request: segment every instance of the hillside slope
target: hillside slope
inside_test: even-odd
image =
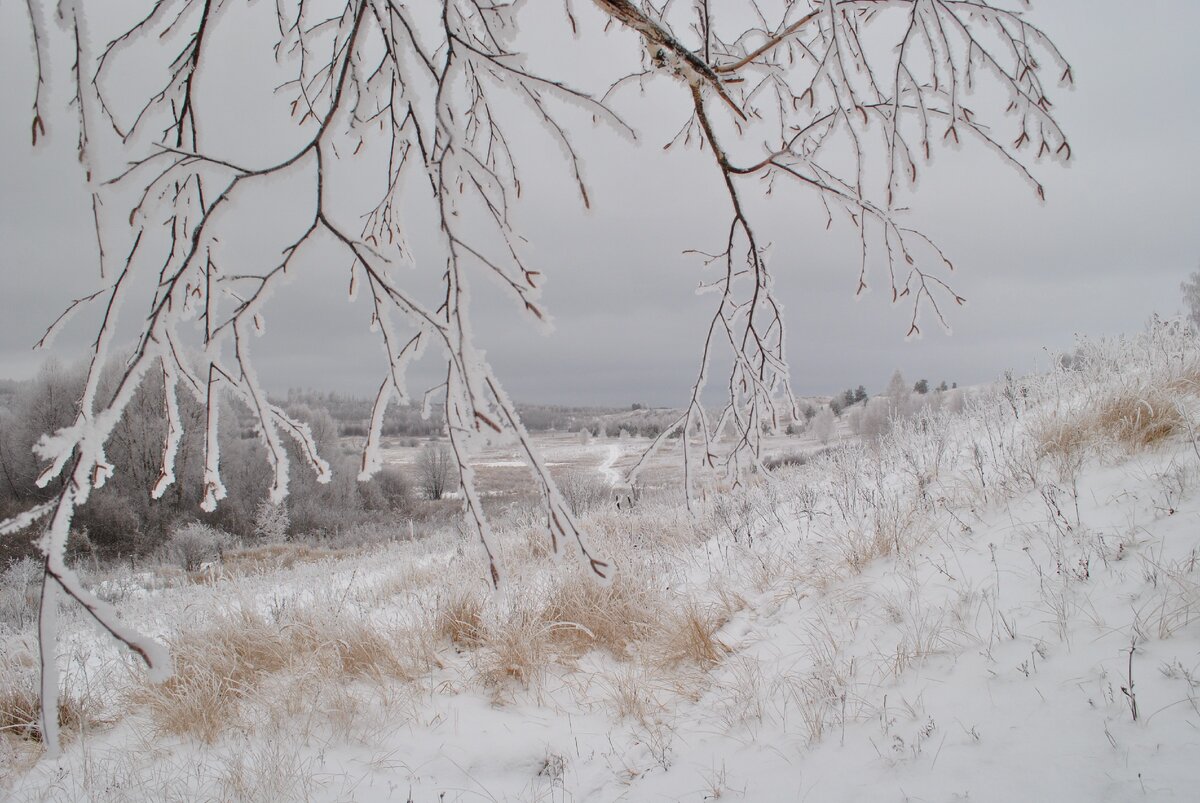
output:
[[[162,688],[151,687],[107,644],[80,625],[63,662],[82,724],[62,761],[36,763],[36,745],[10,732],[0,742],[8,792],[14,799],[471,800],[1055,800],[1195,799],[1200,741],[1200,493],[1200,448],[1192,426],[1200,414],[1200,349],[1191,335],[1159,323],[1137,338],[1083,345],[1071,369],[1005,382],[970,399],[962,414],[925,410],[872,445],[845,444],[773,481],[711,493],[695,515],[664,501],[590,516],[590,530],[622,569],[612,587],[589,585],[573,567],[551,565],[536,516],[512,520],[503,534],[510,583],[498,597],[480,588],[481,564],[456,535],[268,570],[214,569],[210,578],[154,585],[146,576],[108,577],[128,618],[173,640],[180,673]],[[13,690],[29,683],[30,632],[5,635],[3,669]]]

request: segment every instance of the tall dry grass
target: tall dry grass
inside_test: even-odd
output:
[[[5,738],[14,738],[40,743],[42,738],[40,723],[40,701],[36,669],[30,665],[18,671],[0,670],[0,733]],[[83,728],[101,725],[101,721],[87,701],[68,687],[59,693],[58,724],[67,742]]]
[[[136,683],[132,689],[129,702],[147,712],[157,733],[192,737],[207,743],[214,743],[223,732],[238,724],[243,703],[261,691],[266,677],[300,666],[333,684],[369,679],[381,683],[412,680],[439,664],[427,639],[427,627],[386,627],[314,607],[291,611],[278,621],[245,609],[223,615],[200,627],[181,631],[171,640],[176,672],[162,684]]]
[[[1192,393],[1195,386],[1191,384],[1164,383],[1133,388],[1125,388],[1095,399],[1090,399],[1079,408],[1045,417],[1034,426],[1033,434],[1041,455],[1060,461],[1070,459],[1107,446],[1115,446],[1127,453],[1148,449],[1186,431],[1186,421],[1181,407],[1187,403],[1184,392]]]

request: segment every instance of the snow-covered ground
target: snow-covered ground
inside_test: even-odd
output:
[[[483,591],[483,561],[455,534],[262,572],[159,587],[143,578],[109,579],[128,620],[172,639],[182,668],[221,666],[228,684],[169,687],[157,698],[116,650],[77,619],[62,658],[70,692],[96,720],[76,734],[60,760],[37,762],[37,745],[9,734],[0,738],[4,794],[16,800],[274,800],[519,801],[1194,800],[1200,783],[1200,573],[1200,450],[1192,424],[1200,413],[1200,350],[1190,336],[1158,325],[1138,338],[1088,346],[1078,369],[1008,381],[970,398],[961,414],[927,409],[873,446],[846,443],[773,481],[709,490],[694,514],[660,502],[590,515],[587,529],[622,571],[610,588],[591,587],[573,567],[550,563],[536,522],[514,522],[501,534],[510,581],[500,595]],[[6,635],[1,665],[10,684],[32,676],[31,633]],[[350,660],[374,633],[386,636],[381,658]],[[600,471],[612,471],[625,453],[613,445],[593,456]],[[287,644],[288,653],[255,658],[247,645]],[[186,719],[220,711],[209,731]],[[228,638],[241,627],[249,634],[235,654]],[[206,687],[225,690],[206,702],[193,696]]]

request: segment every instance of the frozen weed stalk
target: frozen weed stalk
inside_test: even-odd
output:
[[[718,275],[703,286],[715,301],[686,410],[648,447],[648,456],[679,436],[688,500],[695,499],[700,468],[719,469],[735,487],[746,469],[763,470],[763,432],[788,426],[799,414],[790,389],[783,322],[765,244],[747,201],[764,187],[785,183],[848,215],[862,236],[857,292],[866,290],[872,261],[881,261],[892,301],[903,304],[908,336],[918,336],[926,319],[945,325],[944,306],[965,301],[947,284],[948,256],[904,220],[905,196],[936,147],[973,141],[1000,155],[1039,198],[1045,192],[1029,168],[1036,160],[1069,161],[1072,151],[1052,112],[1051,86],[1072,84],[1072,71],[1051,40],[1022,13],[982,2],[930,3],[919,0],[789,2],[770,24],[746,11],[710,14],[709,2],[667,4],[661,11],[620,0],[566,5],[558,29],[564,35],[604,37],[618,56],[595,66],[594,87],[574,88],[561,75],[545,27],[522,31],[523,4],[472,0],[410,5],[379,0],[262,4],[154,1],[136,17],[89,14],[82,0],[26,3],[37,78],[32,96],[31,139],[37,148],[50,128],[75,126],[82,175],[93,202],[101,287],[71,304],[45,335],[50,338],[76,310],[93,304],[103,311],[75,421],[38,443],[52,500],[0,525],[10,535],[45,518],[40,618],[43,730],[49,753],[60,749],[54,712],[58,693],[56,600],[65,594],[144,662],[155,679],[170,675],[170,656],[161,644],[129,628],[68,569],[63,554],[76,509],[117,470],[104,451],[115,426],[146,377],[162,374],[166,428],[155,498],[173,484],[183,427],[178,394],[189,394],[204,410],[204,510],[213,511],[227,493],[219,455],[220,399],[235,399],[251,414],[271,469],[270,503],[283,504],[289,484],[288,438],[302,463],[325,483],[331,471],[308,426],[271,401],[255,370],[254,341],[265,333],[274,293],[288,281],[301,281],[315,252],[340,255],[350,296],[365,299],[384,360],[358,473],[365,480],[381,469],[381,427],[389,403],[411,398],[406,379],[411,362],[431,347],[444,359],[444,380],[418,399],[441,404],[466,521],[483,549],[492,585],[502,582],[499,555],[469,461],[480,445],[505,438],[516,443],[540,493],[553,553],[573,553],[593,579],[610,580],[614,567],[592,551],[570,504],[543,462],[471,329],[470,298],[480,275],[496,281],[521,317],[544,324],[539,269],[529,261],[526,239],[512,225],[522,187],[519,138],[554,141],[582,206],[591,205],[576,129],[583,119],[630,138],[636,129],[608,105],[638,79],[660,81],[678,91],[690,114],[670,148],[702,147],[729,224],[719,241],[696,250]],[[239,74],[239,91],[290,100],[252,127],[204,98],[211,73],[241,47],[229,32],[250,29],[256,14],[270,17],[261,46],[271,65]],[[135,344],[111,397],[96,392],[127,308],[149,296]],[[726,401],[712,414],[700,404],[715,361],[730,365]],[[997,108],[965,107],[958,87],[989,85]],[[47,108],[46,78],[68,83],[69,114]],[[263,223],[255,249],[238,245],[238,221]],[[367,192],[344,191],[364,175],[386,177]],[[437,223],[433,228],[408,217],[413,203]],[[131,70],[160,79],[123,82]],[[878,188],[864,176],[868,168],[884,174]],[[966,50],[981,57],[959,60],[941,55]],[[663,108],[642,105],[647,121]]]

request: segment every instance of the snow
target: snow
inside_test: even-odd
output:
[[[873,447],[848,442],[771,483],[713,495],[743,504],[739,531],[723,530],[718,517],[650,506],[580,520],[630,577],[726,613],[716,636],[728,653],[716,664],[667,667],[647,644],[619,657],[597,650],[571,660],[547,660],[530,683],[485,681],[486,651],[438,644],[436,664],[415,681],[347,681],[339,692],[360,701],[347,725],[336,725],[326,691],[289,712],[268,684],[246,704],[248,713],[210,746],[184,737],[159,737],[147,751],[148,715],[135,709],[67,744],[64,756],[12,774],[6,793],[14,799],[186,799],[703,801],[1008,800],[1194,800],[1200,744],[1200,525],[1200,451],[1186,431],[1135,449],[1102,438],[1084,452],[1055,457],[1036,434],[1049,417],[1082,425],[1096,401],[1133,388],[1166,387],[1193,359],[1127,342],[1097,348],[1093,369],[1033,378],[972,397],[963,414],[928,411]],[[276,571],[163,588],[131,575],[102,589],[123,589],[122,616],[143,632],[160,635],[231,610],[334,609],[376,624],[422,622],[446,600],[446,586],[479,586],[483,568],[471,545],[448,533]],[[62,625],[72,633],[66,672],[86,675],[94,692],[136,682],[103,638],[74,629],[69,608]],[[515,566],[488,615],[502,618],[564,579],[565,567],[535,562]],[[587,446],[606,477],[622,455],[617,443]],[[524,534],[498,527],[495,544],[510,565]],[[1175,398],[1189,430],[1200,400],[1185,388]]]
[[[615,469],[615,465],[622,455],[622,448],[617,444],[608,444],[604,460],[597,469],[611,487],[619,484],[621,480],[621,473]]]

